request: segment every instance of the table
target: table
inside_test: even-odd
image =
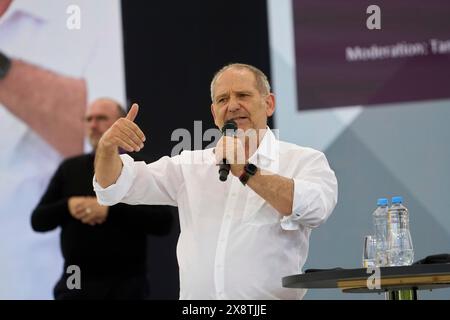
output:
[[[416,264],[418,265],[390,267],[347,269],[339,268],[310,272],[302,274],[286,276],[282,278],[282,286],[288,288],[340,288],[343,292],[350,293],[386,293],[386,298],[392,300],[417,300],[417,290],[429,290],[450,287],[450,264]]]

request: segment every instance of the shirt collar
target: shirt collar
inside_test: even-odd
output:
[[[259,145],[255,153],[249,158],[249,162],[261,167],[267,169],[274,171],[274,169],[278,167],[279,153],[279,141],[269,127],[267,127],[264,136]]]

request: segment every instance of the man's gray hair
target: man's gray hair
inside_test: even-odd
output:
[[[232,68],[237,69],[246,69],[253,73],[255,77],[257,90],[263,95],[268,95],[271,89],[269,82],[265,74],[259,69],[251,65],[238,63],[232,63],[225,66],[218,71],[216,73],[213,78],[211,82],[210,88],[211,96],[211,101],[214,102],[214,88],[217,80],[220,75],[225,71]]]

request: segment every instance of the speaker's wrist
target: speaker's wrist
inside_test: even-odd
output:
[[[244,186],[245,186],[250,178],[255,175],[258,169],[256,166],[250,163],[247,163],[244,167],[242,174],[239,177],[239,179]]]

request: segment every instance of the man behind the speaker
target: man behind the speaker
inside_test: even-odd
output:
[[[96,155],[95,174],[93,183],[99,202],[105,205],[111,205],[120,202],[131,204],[161,204],[178,206],[181,230],[177,250],[180,275],[180,299],[302,299],[306,290],[282,288],[281,277],[299,273],[307,257],[311,229],[326,221],[337,203],[337,180],[322,152],[277,140],[274,134],[267,126],[267,120],[275,111],[275,100],[266,77],[258,68],[243,64],[232,64],[224,67],[216,73],[211,83],[212,113],[216,125],[221,129],[228,120],[235,121],[240,132],[254,131],[257,143],[250,143],[247,135],[222,136],[215,148],[183,152],[173,157],[164,157],[153,163],[136,162],[128,155],[119,155],[118,148],[122,148],[130,152],[141,150],[145,141],[145,136],[138,126],[133,122],[138,112],[138,105],[133,105],[127,116],[118,120],[101,138]],[[229,163],[232,175],[224,182],[218,179],[218,166],[224,159]],[[211,159],[200,165],[193,165],[188,159]]]

